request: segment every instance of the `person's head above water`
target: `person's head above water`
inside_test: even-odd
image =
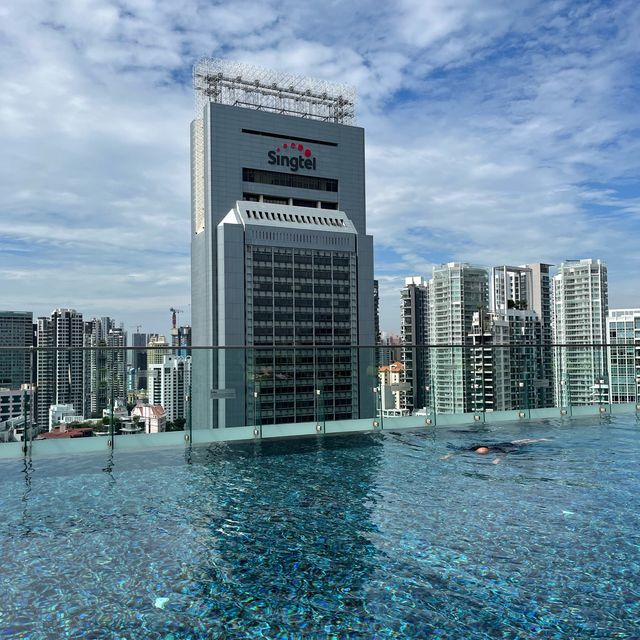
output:
[[[489,448],[485,446],[480,446],[475,449],[475,453],[483,455],[489,453]]]

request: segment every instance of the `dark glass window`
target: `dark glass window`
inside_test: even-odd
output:
[[[311,189],[321,191],[338,192],[338,180],[329,178],[301,175],[290,173],[278,172],[247,168],[243,168],[243,181],[248,182],[305,189]]]
[[[305,207],[312,208],[317,208],[317,202],[312,200],[300,199],[293,199],[292,204],[295,206]]]
[[[264,196],[263,201],[265,203],[275,204],[288,205],[288,200],[287,198],[283,198],[271,196]]]
[[[272,260],[272,254],[269,252],[254,251],[253,253],[253,257],[254,261],[262,261],[271,262]]]

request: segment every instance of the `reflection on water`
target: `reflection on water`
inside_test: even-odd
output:
[[[15,638],[100,637],[101,630],[125,638],[296,637],[424,638],[633,637],[639,621],[639,446],[635,421],[564,421],[397,433],[197,447],[141,453],[110,452],[105,455],[1,463],[0,540],[4,552],[1,582],[0,635]],[[471,445],[541,437],[552,440],[506,452],[499,465],[468,450]],[[460,455],[441,460],[452,449]]]

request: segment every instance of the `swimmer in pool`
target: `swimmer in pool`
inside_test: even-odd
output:
[[[486,455],[490,453],[499,455],[491,462],[494,464],[499,464],[506,454],[514,451],[526,445],[544,441],[550,441],[546,438],[541,438],[537,439],[523,439],[505,442],[490,444],[477,444],[458,451],[451,452],[442,457],[441,460],[446,460],[454,456],[467,452],[473,452],[479,455]]]

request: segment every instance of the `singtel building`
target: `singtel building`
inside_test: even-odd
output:
[[[375,362],[373,349],[357,349],[354,345],[374,345],[373,246],[366,229],[363,129],[352,125],[354,100],[349,88],[207,58],[196,65],[193,76],[199,115],[192,124],[192,306],[193,344],[225,347],[214,352],[193,350],[192,414],[194,427],[199,428],[348,419],[374,415]]]

